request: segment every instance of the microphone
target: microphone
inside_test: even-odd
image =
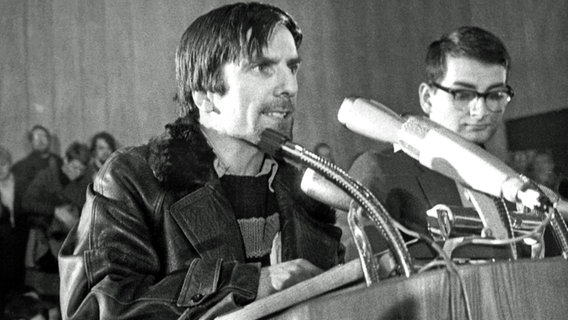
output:
[[[338,120],[349,129],[357,133],[373,139],[400,145],[405,153],[419,161],[423,165],[472,188],[497,197],[501,197],[512,202],[518,202],[530,208],[551,207],[550,201],[520,175],[497,158],[478,146],[464,139],[455,133],[437,124],[426,118],[410,116],[404,119],[385,106],[375,101],[362,98],[345,98],[338,112]]]
[[[330,181],[317,173],[312,168],[307,168],[303,174],[300,187],[303,192],[310,197],[318,201],[326,204],[334,208],[348,212],[351,200],[350,196]]]

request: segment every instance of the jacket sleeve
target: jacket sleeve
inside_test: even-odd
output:
[[[186,319],[200,319],[212,317],[253,301],[256,296],[261,266],[254,264],[246,264],[220,259],[200,259],[196,254],[186,258],[185,268],[166,272],[165,251],[158,241],[162,218],[158,216],[162,211],[154,208],[160,208],[164,195],[148,167],[138,163],[143,161],[120,160],[123,156],[119,155],[109,159],[87,194],[87,199],[78,224],[71,230],[59,254],[59,261],[61,281],[61,307],[63,319],[176,319],[182,315]]]

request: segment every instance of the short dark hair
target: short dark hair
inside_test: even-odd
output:
[[[45,127],[41,125],[34,125],[28,133],[28,137],[29,141],[32,141],[33,136],[33,132],[37,130],[41,130],[45,132],[49,140],[51,139],[51,135],[48,129]]]
[[[94,152],[96,148],[96,144],[97,140],[101,139],[105,141],[109,146],[110,148],[113,153],[116,149],[116,141],[114,137],[109,133],[105,131],[103,131],[94,135],[91,140],[91,147],[89,151]]]
[[[447,56],[460,57],[466,57],[474,59],[487,64],[497,64],[503,66],[509,73],[511,60],[508,52],[503,42],[495,35],[481,28],[472,26],[463,26],[448,34],[443,35],[440,39],[433,42],[429,45],[425,61],[426,67],[426,76],[429,82],[436,82],[440,80],[445,76],[447,69]]]
[[[252,2],[254,3],[237,3],[217,8],[198,18],[188,27],[181,38],[176,54],[176,76],[178,88],[177,99],[180,104],[181,116],[186,116],[197,110],[192,97],[192,91],[208,91],[223,94],[227,91],[221,70],[221,68],[225,63],[238,61],[244,57],[251,57],[262,54],[262,50],[267,46],[270,37],[276,25],[281,24],[291,32],[298,50],[302,40],[302,32],[294,19],[286,12],[272,5]]]
[[[90,158],[90,152],[88,147],[84,144],[75,141],[70,144],[65,153],[66,158],[68,161],[77,160],[83,164],[88,165]]]

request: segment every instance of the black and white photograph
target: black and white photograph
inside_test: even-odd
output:
[[[515,0],[353,0],[252,0],[0,0],[0,320],[167,319],[191,320],[308,319],[466,319],[565,319],[568,314],[568,38],[568,1]]]

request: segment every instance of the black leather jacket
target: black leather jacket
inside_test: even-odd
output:
[[[120,150],[109,159],[87,192],[87,200],[79,223],[69,234],[60,252],[59,259],[61,278],[61,306],[63,319],[144,319],[209,318],[253,301],[257,292],[260,270],[260,265],[243,263],[245,254],[238,225],[211,164],[208,172],[197,173],[191,171],[204,166],[191,166],[196,160],[178,152],[189,147],[184,141],[174,143],[169,139],[167,156],[154,157],[154,148],[150,145]],[[299,258],[305,258],[321,268],[327,269],[341,262],[343,250],[340,241],[341,231],[333,225],[335,217],[331,209],[304,196],[299,189],[298,170],[281,162],[273,185],[280,210],[283,261]],[[178,178],[192,176],[196,179],[184,183]],[[164,175],[163,164],[157,165],[165,159],[169,168]],[[196,177],[207,177],[202,183]]]

